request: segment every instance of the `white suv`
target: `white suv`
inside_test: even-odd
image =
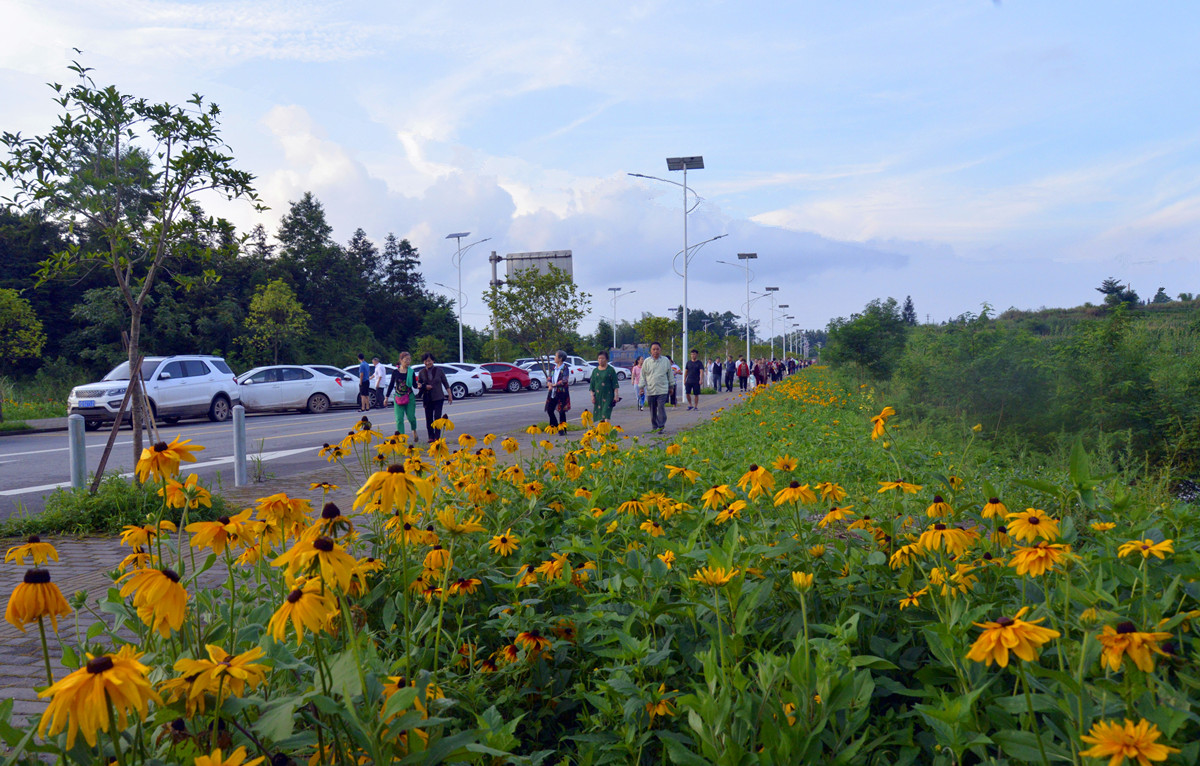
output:
[[[208,417],[211,421],[222,422],[230,418],[233,404],[240,402],[240,392],[233,372],[221,357],[195,355],[176,355],[165,357],[148,357],[143,360],[141,373],[151,410],[155,418],[174,423],[185,417]],[[99,429],[103,423],[115,420],[130,379],[129,362],[122,362],[98,382],[74,387],[67,400],[69,414],[81,414],[85,419],[85,426],[90,430]]]
[[[572,384],[590,381],[592,367],[583,358],[576,355],[567,355],[566,362],[570,370]],[[544,369],[551,368],[553,361],[553,357],[544,358],[536,357],[517,358],[512,364],[519,367],[526,368],[531,364],[540,366]]]

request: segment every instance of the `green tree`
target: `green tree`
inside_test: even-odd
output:
[[[1123,285],[1115,278],[1110,277],[1103,280],[1101,286],[1095,289],[1105,296],[1104,303],[1110,307],[1122,304],[1137,305],[1139,298],[1138,294],[1127,285]]]
[[[30,138],[6,132],[0,138],[10,153],[0,167],[15,189],[11,202],[69,227],[81,226],[95,231],[105,247],[89,249],[74,241],[42,263],[38,283],[81,270],[103,269],[112,274],[129,315],[128,356],[132,367],[139,355],[144,308],[168,259],[198,255],[189,248],[176,247],[199,227],[217,229],[222,223],[198,214],[195,197],[212,191],[226,198],[257,201],[250,173],[236,169],[220,132],[219,108],[195,94],[184,106],[152,102],[120,92],[115,86],[98,87],[85,67],[74,61],[69,69],[79,78],[74,87],[52,84],[60,111],[58,122],[46,134]],[[132,448],[136,459],[142,449],[143,399],[134,396]]]
[[[853,366],[858,372],[860,380],[864,375],[882,380],[890,379],[904,351],[907,331],[897,303],[892,297],[884,301],[876,299],[868,303],[862,313],[854,314],[848,319],[838,317],[830,323],[828,331],[828,343],[823,357],[832,364]]]
[[[917,316],[911,296],[906,296],[901,315],[904,324],[911,327],[917,325]]]
[[[551,265],[545,275],[532,268],[515,271],[503,287],[493,287],[483,296],[503,335],[528,356],[547,357],[568,344],[591,304],[591,296],[579,288],[565,271]]]
[[[635,324],[636,331],[640,342],[646,344],[656,342],[669,345],[670,339],[680,332],[680,324],[677,320],[665,317],[656,316],[646,313]]]
[[[274,364],[279,364],[279,350],[290,341],[302,338],[308,334],[310,318],[290,287],[281,279],[271,280],[268,285],[259,287],[250,302],[248,315],[245,322],[247,333],[243,340],[247,345],[259,351],[269,351]]]
[[[41,322],[36,315],[29,301],[23,298],[15,289],[0,289],[0,362],[6,371],[12,363],[20,359],[37,357],[43,349],[46,339]],[[3,422],[3,408],[0,400],[0,422]]]
[[[427,335],[419,338],[415,341],[412,353],[415,362],[420,363],[425,353],[429,353],[433,355],[434,359],[439,362],[445,362],[449,360],[451,355],[450,346],[445,340],[432,335]]]
[[[1160,286],[1150,302],[1155,304],[1164,303],[1170,303],[1171,299],[1165,291],[1165,288]]]

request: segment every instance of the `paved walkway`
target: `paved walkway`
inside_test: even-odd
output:
[[[81,591],[88,593],[86,607],[60,622],[58,635],[48,632],[52,669],[57,680],[68,672],[61,664],[61,645],[77,646],[97,620],[104,620],[111,628],[113,616],[99,613],[98,605],[112,585],[110,574],[131,549],[120,546],[116,539],[103,537],[47,537],[43,539],[55,545],[61,560],[45,565],[68,601]],[[6,622],[0,622],[0,699],[14,699],[14,724],[19,725],[22,718],[41,716],[46,702],[38,699],[36,689],[45,685],[45,672],[36,625],[27,626],[24,635]],[[267,476],[264,481],[240,488],[226,488],[221,492],[231,510],[253,506],[257,499],[282,491],[296,497],[310,497],[318,507],[323,495],[310,489],[310,483],[326,481],[340,487],[327,498],[349,512],[357,487],[340,466],[332,465],[315,471],[280,477]],[[708,420],[717,409],[737,402],[738,393],[702,396],[703,409],[689,412],[684,406],[668,409],[667,440],[675,433]],[[649,435],[649,411],[638,412],[635,401],[625,399],[614,412],[612,423],[623,426],[627,436],[658,441],[660,437]],[[0,597],[5,599],[22,579],[26,568],[4,563],[0,567]],[[510,432],[522,442],[523,450],[512,457],[497,449],[501,461],[515,460],[528,451],[531,438],[522,428]],[[224,581],[226,571],[220,562],[201,578],[207,588]],[[570,421],[577,423],[588,392],[572,392],[576,404]],[[22,540],[0,540],[0,550],[5,550]],[[390,425],[390,412],[380,416]],[[572,442],[569,437],[559,442],[563,447]],[[570,437],[579,437],[580,432],[571,432]]]

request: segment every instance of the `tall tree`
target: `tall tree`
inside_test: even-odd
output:
[[[853,366],[858,370],[860,378],[864,375],[883,380],[890,378],[903,354],[906,342],[907,329],[895,299],[889,298],[885,301],[876,299],[868,303],[862,312],[852,315],[850,319],[838,318],[829,323],[826,357],[831,363]]]
[[[83,248],[77,240],[44,262],[38,274],[40,282],[83,269],[102,268],[112,274],[129,318],[128,358],[132,369],[139,355],[144,309],[168,257],[175,255],[173,247],[197,227],[217,227],[215,219],[191,216],[197,196],[213,191],[229,199],[244,198],[256,203],[252,174],[236,169],[220,134],[219,108],[195,94],[184,106],[153,102],[120,92],[115,86],[97,87],[87,68],[74,61],[69,69],[78,77],[74,87],[52,84],[60,111],[57,124],[46,134],[30,138],[6,132],[0,138],[10,154],[0,168],[16,189],[11,201],[27,209],[38,209],[45,217],[68,226],[86,226],[97,232],[106,246],[102,249]],[[141,425],[145,417],[142,396],[133,400],[133,450],[136,459],[142,450]]]
[[[25,358],[32,358],[40,355],[46,339],[41,323],[28,300],[24,299],[15,289],[0,289],[0,370],[7,372],[13,362]],[[2,396],[0,398],[0,422],[3,422]]]
[[[901,318],[905,325],[910,326],[917,326],[917,314],[911,296],[906,296],[901,313]]]
[[[1170,296],[1165,292],[1165,288],[1160,286],[1150,302],[1155,304],[1162,303],[1167,303],[1171,302]]]
[[[420,271],[420,258],[418,252],[407,239],[398,240],[393,233],[389,233],[384,240],[384,246],[380,264],[381,280],[392,296],[411,298],[423,294],[425,287],[424,278]]]
[[[547,357],[566,345],[591,306],[591,296],[579,289],[570,275],[551,264],[545,274],[531,268],[518,270],[510,276],[503,288],[493,286],[484,297],[503,335],[529,356]]]
[[[245,338],[247,345],[261,351],[269,351],[274,364],[279,364],[279,350],[290,342],[301,339],[309,331],[309,316],[295,296],[291,288],[282,279],[277,279],[264,286],[259,286],[250,302],[249,311],[245,323],[248,332]]]

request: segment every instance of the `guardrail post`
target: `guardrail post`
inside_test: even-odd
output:
[[[73,414],[68,417],[69,451],[71,485],[74,490],[80,490],[85,488],[87,476],[85,433],[85,420],[83,416],[78,414]]]
[[[245,415],[245,407],[239,404],[233,407],[234,441],[234,487],[242,487],[248,485]]]

